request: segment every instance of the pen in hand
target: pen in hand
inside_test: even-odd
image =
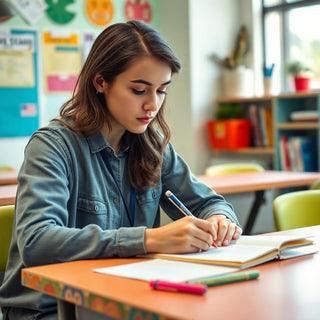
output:
[[[180,211],[181,212],[186,216],[193,216],[193,215],[184,205],[170,190],[167,190],[165,193],[168,198]],[[216,249],[217,247],[215,243],[216,242],[212,242],[212,247],[213,245]]]
[[[168,198],[185,216],[193,216],[193,215],[183,204],[170,190],[167,190],[166,193],[165,193]]]

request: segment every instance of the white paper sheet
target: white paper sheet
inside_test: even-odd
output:
[[[147,281],[156,280],[162,280],[176,282],[184,282],[193,279],[216,276],[237,271],[240,269],[234,268],[226,267],[202,264],[185,262],[167,260],[163,259],[153,259],[151,260],[145,261],[111,267],[99,268],[93,269],[93,271],[106,274],[130,278]]]

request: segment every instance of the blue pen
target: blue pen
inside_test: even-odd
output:
[[[193,216],[193,215],[181,202],[171,191],[167,190],[166,193],[165,193],[168,198],[183,214],[187,216]]]

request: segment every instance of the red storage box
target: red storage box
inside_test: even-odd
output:
[[[208,136],[209,134],[210,145],[212,149],[218,149],[233,150],[242,148],[246,148],[250,146],[250,142],[251,126],[250,120],[244,119],[233,119],[229,120],[215,120],[207,122]]]

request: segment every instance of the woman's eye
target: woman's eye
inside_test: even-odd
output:
[[[166,95],[168,93],[164,90],[158,90],[157,92],[160,94]]]
[[[142,90],[132,89],[133,93],[137,95],[140,95],[144,94],[145,90]]]

